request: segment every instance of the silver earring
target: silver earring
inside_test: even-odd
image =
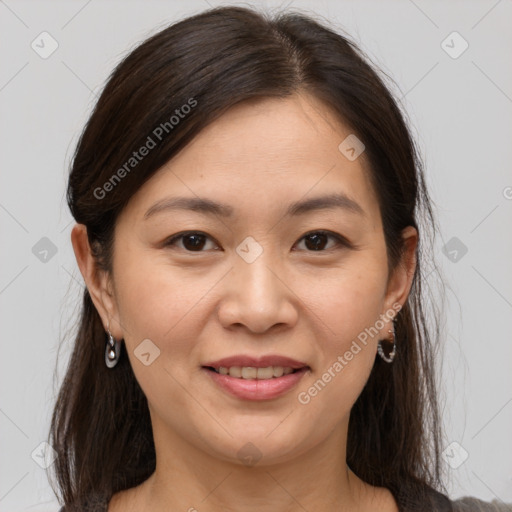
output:
[[[105,363],[108,368],[112,368],[116,366],[118,362],[120,357],[121,347],[121,341],[115,340],[107,327],[108,335],[108,339],[106,344],[105,357]]]
[[[392,363],[393,360],[396,354],[396,347],[394,327],[394,323],[392,320],[392,324],[393,328],[387,331],[391,334],[391,340],[386,340],[393,344],[392,345],[392,349],[388,356],[386,356],[382,347],[382,341],[384,340],[379,341],[377,349],[378,353],[382,359],[388,363]]]

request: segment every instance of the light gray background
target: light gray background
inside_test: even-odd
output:
[[[443,413],[446,432],[445,448],[456,441],[469,455],[455,470],[448,466],[450,498],[467,495],[512,502],[512,222],[512,98],[512,1],[493,1],[296,1],[288,2],[291,7],[316,12],[347,31],[382,69],[391,75],[399,86],[395,91],[409,115],[426,164],[427,177],[442,232],[436,248],[437,262],[448,279],[444,353],[440,353]],[[215,1],[26,1],[0,0],[1,67],[0,74],[1,136],[0,220],[2,243],[2,263],[0,267],[0,304],[2,337],[0,419],[1,442],[0,473],[0,511],[58,510],[44,471],[32,460],[31,454],[47,436],[50,413],[68,352],[65,347],[55,383],[53,377],[59,340],[73,325],[83,284],[70,244],[71,217],[64,196],[67,168],[78,137],[102,84],[116,63],[135,44],[177,18],[220,4]],[[455,30],[470,44],[468,50],[454,60],[443,50],[440,43]],[[49,32],[60,46],[47,60],[40,57],[30,46],[43,30]],[[44,263],[31,250],[42,237],[49,237],[58,252]],[[455,236],[469,251],[455,262],[446,257],[441,249]],[[449,461],[461,458],[462,449],[452,445]],[[256,5],[282,6],[286,3],[267,2]],[[457,50],[459,42],[447,42]]]

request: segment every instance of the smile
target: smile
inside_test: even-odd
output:
[[[203,367],[203,371],[209,376],[215,387],[232,397],[243,400],[254,401],[259,401],[275,399],[283,396],[296,387],[301,379],[311,369],[307,366],[297,369],[293,369],[289,367],[271,367],[262,368],[250,367],[219,367],[217,371],[214,367]]]
[[[231,377],[241,379],[250,379],[265,380],[282,377],[283,375],[287,375],[298,371],[298,369],[294,369],[290,367],[276,366],[270,366],[262,368],[253,367],[249,366],[245,367],[236,366],[226,367],[221,366],[217,368],[210,367],[208,368],[217,373],[223,375],[228,375]]]

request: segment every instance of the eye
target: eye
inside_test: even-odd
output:
[[[209,236],[201,232],[187,232],[185,233],[181,233],[174,236],[164,243],[165,247],[172,246],[176,246],[179,240],[183,240],[183,244],[180,248],[185,250],[189,252],[203,252],[202,250],[206,244],[205,243],[206,239],[212,240]]]
[[[350,243],[343,237],[334,233],[324,230],[318,231],[310,232],[300,239],[300,241],[304,240],[305,245],[309,252],[313,251],[316,252],[324,252],[331,249],[336,248],[336,246],[341,246],[350,247]],[[334,247],[325,247],[329,238],[336,241]]]
[[[337,246],[352,247],[351,243],[340,235],[324,230],[309,232],[301,238],[299,242],[304,241],[306,249],[310,252],[324,252],[337,247]],[[212,241],[211,237],[201,232],[184,232],[173,236],[164,243],[164,247],[178,247],[188,252],[203,252],[208,240]],[[329,239],[334,240],[334,246],[326,247]],[[182,241],[181,247],[177,242]]]

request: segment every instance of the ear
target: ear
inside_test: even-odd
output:
[[[416,250],[418,242],[418,231],[412,226],[408,226],[402,230],[402,237],[404,241],[404,250],[400,261],[393,273],[389,278],[385,301],[385,310],[392,309],[396,309],[397,302],[402,307],[405,303],[409,294],[412,284],[417,261],[416,256]]]
[[[87,229],[85,225],[81,224],[76,224],[73,228],[71,234],[71,239],[76,260],[92,300],[102,320],[106,332],[108,327],[113,336],[118,340],[124,337],[120,325],[117,304],[113,290],[110,274],[98,268],[97,263],[92,253],[87,236]]]

